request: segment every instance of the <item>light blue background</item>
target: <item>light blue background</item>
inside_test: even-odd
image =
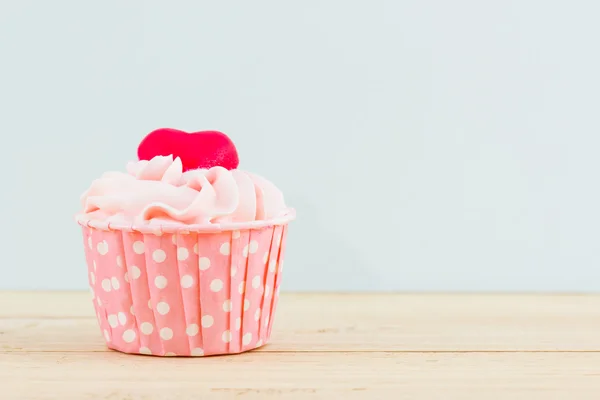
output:
[[[41,1],[0,2],[0,130],[2,139],[1,270],[0,289],[82,289],[87,286],[82,239],[73,218],[79,207],[79,196],[104,170],[123,170],[144,134],[164,125],[186,130],[221,129],[237,143],[242,168],[267,176],[284,191],[288,203],[298,210],[298,220],[291,226],[284,290],[526,291],[597,291],[600,287],[599,225],[600,69],[598,3],[594,1],[467,1],[463,0],[345,1]]]

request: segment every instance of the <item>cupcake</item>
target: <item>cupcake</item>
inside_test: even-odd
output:
[[[109,348],[127,353],[161,356],[197,356],[240,353],[260,347],[269,341],[279,294],[288,223],[296,217],[294,210],[286,206],[281,191],[268,180],[255,174],[238,169],[238,156],[234,145],[225,134],[213,131],[187,133],[171,129],[159,129],[148,134],[138,147],[138,160],[129,163],[123,172],[107,172],[92,183],[81,199],[82,209],[75,217],[82,229],[89,281],[93,303],[101,332]]]

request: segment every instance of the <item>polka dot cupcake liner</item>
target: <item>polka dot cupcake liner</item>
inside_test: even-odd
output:
[[[93,303],[101,331],[109,348],[127,353],[163,356],[198,356],[239,353],[260,347],[269,341],[279,294],[287,231],[287,224],[209,233],[184,231],[169,233],[147,233],[136,231],[98,229],[87,225],[82,225],[86,259]]]

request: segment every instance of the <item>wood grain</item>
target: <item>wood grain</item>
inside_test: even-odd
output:
[[[4,382],[3,387],[26,398],[47,399],[155,398],[166,399],[196,398],[210,394],[228,398],[237,395],[244,398],[305,398],[314,396],[340,398],[380,398],[384,399],[407,398],[460,398],[487,399],[491,393],[509,398],[522,394],[535,393],[541,396],[560,395],[577,399],[597,397],[600,390],[600,353],[384,353],[380,352],[358,353],[246,353],[237,357],[177,358],[160,359],[104,352],[106,353],[37,353],[4,355],[0,360],[0,381]]]
[[[88,293],[24,293],[0,292],[0,382],[7,399],[123,399],[253,398],[436,399],[574,399],[597,399],[600,392],[600,296],[582,295],[431,295],[389,294],[282,294],[271,344],[256,351],[235,356],[195,358],[161,358],[126,355],[106,349],[99,333]]]

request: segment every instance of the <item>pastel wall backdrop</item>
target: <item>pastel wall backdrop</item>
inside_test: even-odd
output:
[[[600,55],[597,49],[599,3],[531,0],[488,2],[459,0],[347,1],[338,0],[293,2],[123,1],[84,2],[72,0],[44,1],[0,2],[0,133],[2,138],[1,261],[0,289],[86,289],[87,279],[81,232],[73,217],[79,208],[79,195],[105,170],[123,170],[143,136],[157,127],[171,127],[190,131],[216,129],[227,133],[237,144],[241,167],[269,178],[285,193],[287,203],[297,209],[298,218],[290,227],[283,290],[440,291],[600,291],[600,208],[599,170]]]

